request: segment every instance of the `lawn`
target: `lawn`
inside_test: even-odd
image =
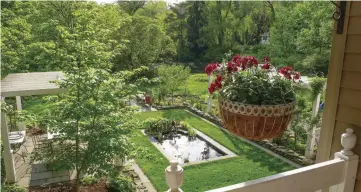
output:
[[[185,166],[184,171],[185,175],[182,189],[187,192],[196,192],[208,190],[259,178],[294,169],[294,167],[277,158],[272,156],[253,146],[240,140],[236,137],[213,125],[183,110],[168,110],[164,111],[139,113],[139,120],[144,120],[148,118],[163,117],[185,121],[193,127],[206,134],[224,146],[236,153],[238,157],[190,166]],[[150,142],[147,137],[142,135],[139,130],[134,140],[136,145],[148,148],[150,152],[159,155],[159,159],[154,161],[143,159],[136,159],[136,161],[151,181],[158,191],[164,191],[168,188],[165,182],[164,169],[169,165],[168,161]]]
[[[177,92],[180,93],[184,93],[185,89],[191,94],[196,94],[200,96],[203,95],[208,94],[208,75],[207,77],[206,73],[193,73],[195,74],[191,74],[187,81],[185,85],[180,87]]]

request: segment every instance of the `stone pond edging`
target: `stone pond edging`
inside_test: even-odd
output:
[[[312,159],[308,159],[304,156],[299,154],[292,150],[280,145],[275,144],[265,140],[263,141],[251,141],[247,139],[243,138],[242,139],[251,144],[253,143],[259,145],[255,147],[261,147],[270,151],[282,157],[287,159],[292,162],[293,162],[294,165],[298,165],[298,167],[311,165],[315,163]],[[202,111],[195,108],[190,105],[192,104],[184,102],[183,105],[173,106],[152,106],[158,110],[179,109],[186,109],[190,112],[224,129],[221,119],[215,116],[207,114]]]

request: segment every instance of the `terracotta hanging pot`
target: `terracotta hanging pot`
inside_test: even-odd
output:
[[[220,94],[218,98],[219,101],[220,115],[227,130],[235,134],[248,139],[255,140],[261,140],[279,137],[287,128],[292,118],[295,108],[296,102],[289,103],[277,105],[251,105],[238,102],[234,102],[223,98]]]

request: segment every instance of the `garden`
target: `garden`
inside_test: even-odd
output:
[[[254,143],[268,138],[250,137],[255,142],[248,142],[240,137],[247,137],[247,133],[235,132],[236,127],[227,124],[227,120],[219,112],[222,108],[206,101],[210,98],[216,99],[212,93],[221,87],[212,88],[213,84],[205,80],[211,78],[213,72],[219,73],[214,81],[221,84],[222,64],[227,71],[228,78],[238,74],[229,70],[230,63],[211,64],[206,67],[206,75],[198,74],[191,75],[189,69],[179,66],[161,65],[153,78],[139,77],[139,74],[144,74],[150,69],[144,68],[131,72],[111,75],[97,70],[90,71],[79,69],[81,73],[93,74],[76,81],[72,78],[54,82],[75,90],[71,93],[67,92],[52,96],[35,96],[23,97],[24,110],[16,111],[13,107],[15,100],[8,99],[3,110],[8,116],[11,130],[16,129],[20,122],[25,122],[31,137],[49,132],[59,133],[59,137],[50,141],[44,140],[40,142],[44,147],[39,147],[31,153],[31,162],[43,162],[54,170],[58,171],[74,169],[82,173],[76,174],[75,181],[66,183],[45,185],[45,187],[30,187],[30,191],[45,191],[50,187],[52,191],[76,188],[80,191],[87,190],[129,191],[138,190],[145,187],[137,184],[138,176],[134,176],[127,160],[134,160],[151,182],[156,191],[163,191],[168,188],[163,171],[171,159],[177,159],[179,164],[183,165],[185,172],[183,191],[202,191],[260,178],[293,169],[299,166],[295,163],[278,157],[277,153],[268,152],[261,146]],[[294,119],[287,130],[289,122],[277,126],[284,126],[284,130],[277,134],[272,142],[297,151],[304,142],[307,138],[305,124],[312,124],[309,110],[307,98],[321,94],[324,80],[320,78],[314,78],[313,82],[319,82],[318,92],[313,91],[318,87],[311,83],[313,89],[297,87],[290,98],[292,102],[297,98],[295,117],[301,120]],[[270,62],[267,57],[259,69],[249,66],[245,69],[260,76],[240,76],[255,79],[246,81],[254,81],[261,78],[269,78],[263,74],[269,73]],[[102,91],[97,94],[83,95],[76,94],[80,85],[87,86],[90,81],[92,87]],[[121,162],[117,169],[113,169],[113,162],[101,163],[104,158]],[[151,98],[150,100],[138,101],[132,96],[142,94]],[[207,97],[198,96],[201,87],[205,87],[208,93]],[[137,112],[141,108],[151,108],[160,109],[150,112]],[[80,103],[87,108],[74,108],[79,99],[87,102]],[[256,58],[246,56],[245,65],[249,65]],[[286,78],[277,81],[298,85]],[[236,59],[241,56],[234,55],[231,62],[236,64]],[[213,112],[206,114],[209,103]],[[129,81],[136,79],[134,86],[129,86]],[[216,118],[223,124],[209,122]],[[73,114],[82,113],[81,118]],[[74,127],[78,126],[78,131],[74,133]],[[89,155],[103,157],[95,159]],[[187,82],[186,86],[178,82]],[[275,98],[268,100],[275,103]],[[208,67],[214,68],[210,73]],[[291,68],[281,68],[280,71],[285,70]],[[80,119],[83,125],[77,124]],[[104,157],[103,151],[108,151]],[[135,102],[136,106],[129,105]],[[117,125],[121,121],[122,126]],[[202,84],[199,88],[194,88]]]
[[[169,2],[121,1],[104,3],[96,2],[2,2],[2,65],[1,70],[2,88],[1,114],[3,135],[1,145],[2,153],[1,166],[2,190],[20,192],[27,190],[37,192],[72,191],[80,192],[96,191],[127,192],[164,191],[170,188],[163,171],[174,160],[185,169],[182,190],[188,192],[198,192],[256,179],[313,164],[316,154],[324,100],[324,93],[331,40],[331,20],[325,19],[333,7],[322,2],[255,2],[187,1],[174,4]]]

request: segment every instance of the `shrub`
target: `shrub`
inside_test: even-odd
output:
[[[26,191],[25,188],[15,185],[12,185],[6,184],[1,187],[1,191],[6,192],[24,192]]]
[[[190,137],[192,137],[196,136],[196,130],[187,123],[185,122],[181,122],[181,128],[187,131],[187,132]]]
[[[81,181],[82,185],[87,186],[92,185],[98,182],[98,178],[97,180],[94,176],[90,175],[88,175],[84,177]]]
[[[145,133],[148,135],[155,137],[160,141],[164,140],[162,139],[168,136],[168,134],[172,134],[172,133],[177,130],[175,128],[176,122],[172,120],[164,118],[151,118],[144,121],[145,128],[146,126]]]
[[[122,175],[121,175],[114,178],[109,178],[107,182],[108,191],[111,192],[135,192],[135,190],[136,190],[132,180],[129,178]]]

